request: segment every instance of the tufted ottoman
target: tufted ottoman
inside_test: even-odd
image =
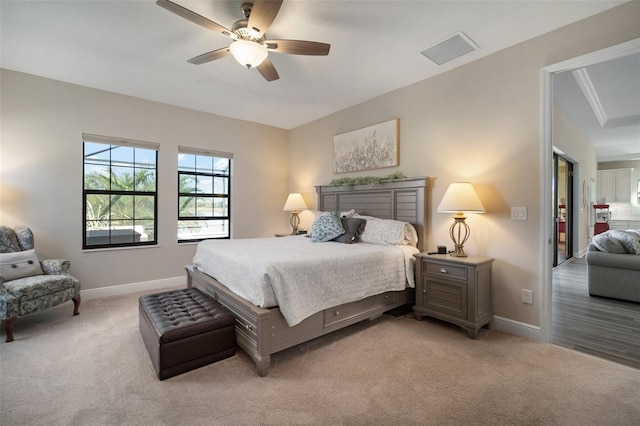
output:
[[[235,319],[227,309],[195,288],[176,290],[139,297],[139,329],[159,380],[163,380],[229,357],[235,354],[236,343],[235,336]]]

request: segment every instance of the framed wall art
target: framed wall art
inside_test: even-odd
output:
[[[399,138],[399,119],[392,120],[334,136],[333,159],[334,173],[344,173],[383,168],[398,166]]]

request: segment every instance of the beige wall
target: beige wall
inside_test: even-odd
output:
[[[287,131],[280,129],[143,100],[6,70],[2,70],[1,78],[0,225],[26,224],[32,228],[36,237],[36,250],[40,257],[63,257],[71,260],[73,273],[82,281],[83,290],[185,276],[182,266],[190,263],[195,251],[195,244],[177,245],[177,145],[207,148],[234,153],[234,165],[232,171],[232,232],[235,237],[265,236],[288,229],[288,216],[281,211],[288,192]],[[82,252],[82,136],[83,132],[159,143],[158,210],[158,247],[104,251]]]
[[[541,67],[639,37],[640,3],[632,2],[518,45],[448,72],[341,111],[290,131],[290,189],[302,192],[309,203],[315,203],[313,185],[326,184],[336,177],[332,172],[332,139],[334,135],[394,118],[400,118],[400,167],[350,175],[386,175],[399,170],[408,176],[429,176],[431,182],[429,211],[430,233],[426,247],[433,250],[437,244],[452,245],[448,233],[451,217],[434,211],[449,183],[461,180],[472,181],[488,213],[468,218],[472,233],[464,249],[470,254],[494,257],[493,282],[494,313],[498,316],[533,325],[540,325],[541,299],[541,219],[540,215],[541,147]],[[511,206],[528,207],[528,221],[510,221]],[[534,305],[521,304],[521,291],[524,287],[534,291]]]
[[[588,223],[590,207],[584,207],[583,182],[587,181],[595,185],[597,177],[597,162],[595,149],[582,133],[577,129],[560,108],[555,107],[554,111],[553,124],[553,140],[554,146],[561,150],[564,157],[574,164],[574,186],[573,190],[574,210],[574,241],[573,253],[575,257],[585,254],[589,241],[589,228]]]

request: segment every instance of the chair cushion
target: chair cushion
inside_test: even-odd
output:
[[[5,288],[9,294],[19,301],[19,312],[8,312],[7,316],[25,315],[43,310],[61,303],[70,300],[80,292],[80,281],[74,277],[69,275],[38,275],[12,280],[4,283]]]
[[[2,276],[3,280],[7,281],[25,277],[44,274],[34,250],[27,250],[10,253],[0,253],[0,276]]]

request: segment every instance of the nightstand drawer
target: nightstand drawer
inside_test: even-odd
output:
[[[467,278],[467,268],[465,267],[454,266],[432,262],[423,262],[423,270],[425,273],[437,275],[442,276],[446,276],[452,278],[466,280]]]

